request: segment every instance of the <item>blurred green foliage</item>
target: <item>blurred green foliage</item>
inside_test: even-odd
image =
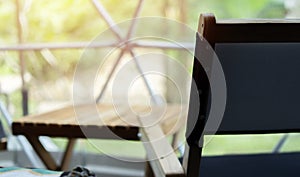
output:
[[[90,41],[98,34],[107,29],[107,27],[90,1],[84,0],[62,0],[58,1],[36,0],[29,1],[23,0],[19,0],[21,12],[24,16],[23,25],[23,29],[24,41],[31,43],[50,42]],[[285,16],[285,10],[283,0],[191,0],[166,0],[162,1],[156,0],[146,0],[142,12],[142,16],[161,16],[170,18],[181,21],[188,24],[194,29],[196,29],[199,14],[202,12],[210,12],[215,13],[218,18],[280,18]],[[79,50],[57,50],[52,52],[58,61],[57,66],[53,66],[47,62],[39,52],[25,52],[25,58],[27,62],[27,69],[35,79],[52,80],[57,78],[57,70],[62,74],[66,74],[71,77],[81,53]],[[15,1],[0,0],[0,44],[3,45],[17,43],[16,12]],[[116,22],[118,23],[131,18],[137,4],[137,0],[126,1],[118,0],[102,0],[101,2]],[[2,73],[6,72],[10,73],[19,71],[7,69],[7,67],[12,67],[11,63],[18,63],[17,56],[10,54],[0,55],[0,66]],[[144,29],[148,31],[153,29]],[[13,60],[8,62],[7,60]]]
[[[97,35],[108,29],[108,27],[91,2],[87,0],[57,0],[53,1],[43,0],[18,0],[21,14],[23,39],[25,43],[54,43],[67,42],[90,41],[94,39]],[[200,13],[209,12],[215,13],[218,19],[225,18],[281,18],[285,16],[286,11],[283,0],[162,0],[145,0],[143,8],[141,12],[141,16],[146,16],[165,17],[179,21],[186,24],[196,31],[199,15]],[[72,81],[74,71],[83,51],[81,50],[68,49],[70,50],[58,50],[46,51],[48,55],[44,56],[43,51],[28,51],[24,52],[24,58],[26,62],[26,71],[31,76],[31,80],[27,83],[30,89],[30,96],[34,96],[32,89],[39,87],[50,93],[38,94],[34,93],[36,98],[29,100],[39,102],[37,99],[42,99],[53,92],[58,92],[58,89],[47,89],[46,83],[53,82],[55,85],[58,79],[65,78]],[[0,46],[18,44],[17,14],[16,16],[16,1],[0,0]],[[124,1],[122,0],[99,0],[110,14],[116,23],[131,19],[139,0]],[[10,74],[19,75],[20,71],[18,53],[15,51],[0,51],[0,74],[5,75]],[[153,33],[160,33],[161,36],[168,35],[180,35],[177,29],[169,29],[167,24],[158,28],[153,24],[146,27],[136,33],[142,33],[147,30]],[[184,59],[185,57],[179,52],[168,50],[166,54],[174,58]],[[111,36],[107,35],[107,39],[103,39],[103,41],[114,40]],[[58,95],[69,95],[64,93],[66,89],[62,89]],[[22,102],[18,99],[14,99],[19,105]],[[54,95],[52,99],[58,99]],[[34,102],[30,104],[38,104]],[[12,97],[19,98],[19,96]]]
[[[284,4],[284,0],[199,0],[197,1],[190,1],[188,9],[193,12],[188,13],[188,20],[189,24],[192,24],[195,28],[198,23],[199,13],[214,13],[218,19],[239,18],[285,18],[286,10]]]

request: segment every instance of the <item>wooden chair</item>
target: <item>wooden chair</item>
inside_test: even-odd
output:
[[[282,20],[239,20],[217,21],[212,14],[203,14],[200,18],[197,37],[197,41],[193,71],[193,77],[196,82],[196,89],[191,88],[191,95],[198,94],[200,102],[198,118],[193,126],[187,127],[186,150],[182,166],[166,140],[163,133],[158,125],[152,127],[144,128],[142,136],[145,141],[152,143],[144,143],[149,156],[153,156],[156,160],[150,161],[154,176],[176,176],[201,177],[241,176],[245,177],[286,176],[298,176],[300,167],[300,153],[296,152],[282,153],[268,153],[237,155],[212,156],[201,156],[204,135],[209,135],[214,131],[206,128],[212,101],[210,83],[206,73],[207,69],[202,67],[197,58],[201,57],[205,49],[201,45],[205,38],[215,51],[222,66],[227,86],[227,100],[224,115],[219,127],[215,133],[219,135],[230,134],[234,135],[241,134],[296,133],[300,132],[300,52],[300,21]],[[193,121],[191,117],[195,115],[193,97],[190,101],[188,122]],[[211,61],[212,57],[199,59]]]

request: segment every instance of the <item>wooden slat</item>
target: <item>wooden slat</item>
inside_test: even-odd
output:
[[[167,105],[162,107],[158,106],[153,106],[150,111],[150,108],[140,107],[136,107],[134,108],[136,112],[141,113],[139,114],[144,116],[141,116],[146,118],[148,122],[148,126],[150,124],[156,123],[160,124],[163,131],[166,135],[170,135],[178,131],[182,128],[183,128],[186,122],[187,116],[187,107],[184,105]],[[137,117],[126,115],[125,118],[129,122],[136,124],[134,125],[139,125],[139,120],[135,120],[137,119]]]
[[[300,19],[220,19],[222,20],[217,20],[217,23],[220,24],[250,24],[248,23],[252,24],[271,23],[281,24],[292,23],[299,23],[300,21]]]
[[[103,127],[95,126],[89,125],[91,126],[82,126],[76,125],[78,126],[67,125],[59,126],[55,125],[37,124],[26,124],[22,125],[14,122],[12,128],[14,135],[24,135],[31,134],[39,136],[61,137],[70,138],[88,138],[111,139],[115,139],[116,137],[117,136],[124,139],[131,140],[139,140],[138,131],[139,133],[139,128],[137,127],[127,127],[121,126],[111,127],[107,126]],[[113,132],[114,136],[111,136]]]
[[[185,176],[184,171],[173,149],[165,137],[165,135],[158,124],[149,127],[149,126],[146,125],[149,123],[146,119],[140,119],[141,124],[143,127],[141,129],[143,145],[144,145],[147,151],[147,155],[150,160],[150,164],[155,175],[157,176],[176,177]]]
[[[118,136],[125,139],[138,140],[139,119],[138,121],[137,116],[132,110],[124,109],[119,109],[116,111],[113,105],[103,104],[89,104],[85,105],[79,105],[75,107],[71,106],[40,114],[27,116],[13,122],[12,130],[15,135],[24,134],[34,134],[40,136],[40,135],[56,137],[79,138],[102,138],[109,139],[113,136],[108,136],[109,132],[108,131],[112,132]],[[160,123],[164,126],[165,132],[170,132],[178,122],[178,119],[184,118],[184,119],[179,121],[185,121],[185,120],[185,116],[175,116],[181,108],[177,105],[166,106],[166,111]],[[139,114],[144,114],[148,112],[150,108],[146,106],[138,105],[131,107]],[[162,108],[157,107],[152,109],[156,111]],[[154,116],[150,119],[160,118]]]
[[[237,20],[224,20],[216,21],[216,20],[213,14],[202,14],[199,21],[198,32],[213,46],[217,43],[249,43],[254,42],[258,43],[277,42],[299,42],[300,38],[300,19],[290,20],[253,20],[249,19]]]
[[[186,122],[187,118],[188,111],[187,106],[183,105],[179,106],[175,105],[176,106],[173,105],[169,106],[167,111],[166,114],[161,122],[161,126],[164,133],[164,134],[169,135],[170,135],[176,132],[184,127]]]

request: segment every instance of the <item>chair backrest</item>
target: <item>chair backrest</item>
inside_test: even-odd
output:
[[[201,160],[194,155],[201,153],[201,149],[202,133],[209,114],[211,99],[211,85],[204,69],[198,60],[204,50],[199,43],[203,41],[203,38],[208,42],[216,53],[221,64],[226,82],[227,92],[227,97],[224,115],[219,127],[215,133],[220,134],[269,133],[300,132],[300,31],[300,21],[282,20],[244,20],[216,21],[215,17],[211,14],[203,14],[200,18],[197,39],[193,72],[193,77],[196,83],[196,91],[192,89],[191,93],[199,91],[200,108],[197,121],[195,126],[188,126],[187,142],[190,150],[187,154],[188,160],[186,166],[190,162],[197,166]],[[194,173],[198,173],[196,168],[188,168],[188,175]],[[189,111],[189,122],[191,116],[195,116],[195,112]],[[193,106],[190,102],[190,111]],[[193,158],[193,162],[189,161]],[[210,130],[204,130],[210,132]]]

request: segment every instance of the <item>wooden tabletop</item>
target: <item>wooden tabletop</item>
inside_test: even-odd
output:
[[[78,138],[90,138],[113,139],[117,139],[119,138],[131,140],[139,140],[139,133],[140,122],[138,119],[142,118],[148,121],[150,126],[158,123],[162,126],[165,133],[170,134],[178,130],[182,125],[183,127],[186,119],[187,109],[179,105],[169,105],[152,107],[139,105],[130,107],[122,107],[110,104],[84,104],[86,105],[70,106],[56,110],[40,114],[26,116],[13,122],[12,126],[13,134],[16,135],[25,135],[46,136],[55,137]]]

